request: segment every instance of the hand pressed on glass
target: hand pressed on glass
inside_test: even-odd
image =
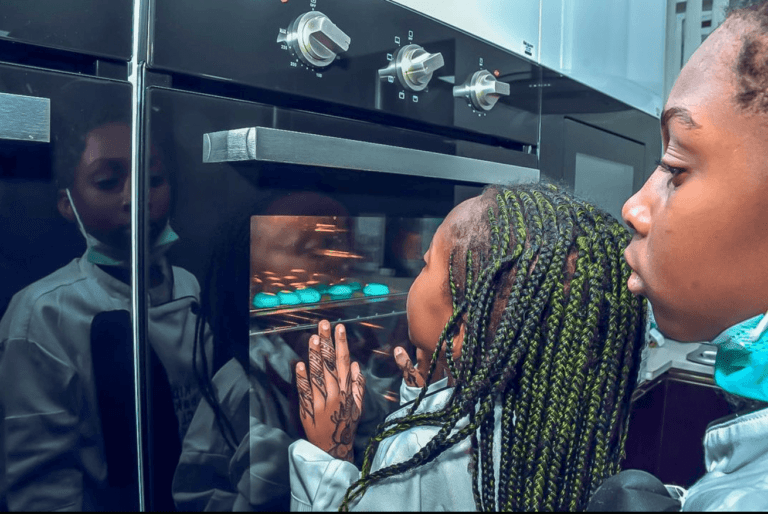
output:
[[[421,372],[415,368],[407,352],[401,347],[396,347],[394,350],[394,356],[397,365],[403,374],[403,379],[409,387],[423,387],[425,382]]]
[[[353,442],[361,415],[365,388],[365,379],[361,372],[357,362],[350,363],[345,327],[341,323],[335,327],[335,346],[331,336],[330,323],[324,319],[318,326],[318,335],[311,336],[309,340],[309,364],[308,369],[303,362],[296,365],[296,369],[301,421],[309,441],[334,457],[353,462]]]

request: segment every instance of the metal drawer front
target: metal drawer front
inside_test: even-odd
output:
[[[0,140],[17,140],[39,142],[50,142],[50,99],[10,94],[6,93],[0,93]]]

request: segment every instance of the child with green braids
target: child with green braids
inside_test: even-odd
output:
[[[353,443],[366,385],[357,362],[350,363],[345,327],[338,323],[332,339],[330,322],[323,321],[309,342],[309,363],[295,366],[301,418],[308,440],[293,442],[289,451],[293,510],[584,510],[592,492],[607,477],[618,472],[627,430],[630,396],[636,380],[645,319],[643,300],[629,293],[626,286],[630,271],[621,255],[631,236],[615,218],[549,184],[508,187],[490,186],[482,194],[455,207],[439,227],[424,258],[425,266],[409,291],[407,309],[410,342],[417,348],[417,369],[402,347],[394,351],[404,377],[401,392],[402,407],[381,424],[365,453],[361,470],[354,466]]]

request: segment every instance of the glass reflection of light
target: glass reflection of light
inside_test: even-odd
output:
[[[386,392],[382,394],[382,397],[387,400],[393,402],[399,402],[399,397],[395,392],[391,391],[386,391]]]
[[[384,329],[384,327],[373,323],[365,322],[361,322],[360,325],[376,329]],[[375,349],[374,352],[376,351]]]
[[[347,230],[336,226],[337,225],[329,224],[317,223],[314,230],[317,232],[338,233],[342,233],[347,232]]]
[[[321,250],[314,252],[318,255],[322,255],[328,257],[348,258],[357,259],[363,259],[364,257],[360,255],[345,251],[331,250],[325,249],[327,250]]]
[[[373,349],[372,352],[378,355],[389,358],[390,357],[390,353],[386,351],[379,349]]]

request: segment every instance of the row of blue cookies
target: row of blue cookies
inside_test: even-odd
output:
[[[377,283],[369,283],[363,287],[359,282],[349,282],[351,283],[338,284],[330,286],[323,284],[319,284],[294,291],[281,291],[275,294],[263,292],[255,294],[252,303],[255,308],[270,308],[285,305],[291,306],[296,305],[317,303],[321,301],[323,295],[328,295],[331,300],[347,299],[352,297],[356,292],[361,291],[364,296],[379,296],[389,294],[389,288],[385,284]]]

